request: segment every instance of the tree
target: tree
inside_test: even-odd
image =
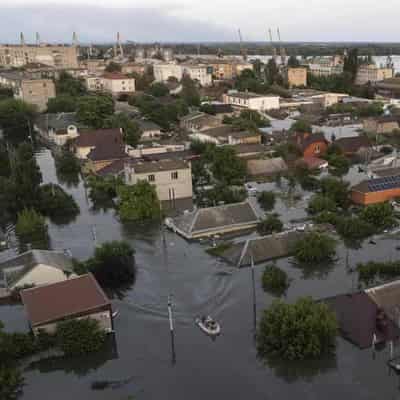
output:
[[[360,214],[360,218],[372,225],[376,230],[378,232],[382,231],[389,228],[396,226],[396,222],[393,208],[391,204],[386,202],[386,203],[371,204],[365,207]]]
[[[106,208],[114,205],[114,200],[117,196],[117,188],[123,184],[122,178],[118,177],[110,176],[103,177],[92,175],[86,180],[86,184],[89,189],[89,198],[93,203],[95,208],[100,207],[104,207]]]
[[[19,99],[10,98],[5,100],[0,101],[0,127],[3,131],[4,137],[8,140],[16,142],[26,141],[29,137],[33,135],[33,128],[35,119],[37,115],[36,107]]]
[[[260,204],[264,211],[269,211],[273,209],[275,205],[276,200],[276,196],[274,192],[270,192],[264,191],[258,196],[258,201]]]
[[[297,121],[293,123],[290,129],[290,131],[294,132],[303,133],[312,133],[312,127],[310,123],[308,121],[304,120],[297,120]]]
[[[107,288],[118,288],[124,285],[133,283],[135,276],[134,251],[127,242],[122,242],[114,241],[105,243],[99,247],[96,248],[94,256],[85,262],[85,265],[88,270],[92,272],[101,286]]]
[[[24,380],[20,372],[15,367],[9,366],[5,366],[0,364],[0,398],[3,400],[17,400],[22,393],[22,388]]]
[[[117,72],[121,72],[121,65],[115,62],[111,61],[112,62],[109,62],[105,69],[105,72],[110,72],[108,73]]]
[[[64,95],[72,96],[73,97],[77,97],[82,96],[87,94],[87,90],[83,82],[83,80],[75,78],[67,72],[63,71],[60,74],[58,81],[56,79],[56,90],[57,96]]]
[[[213,189],[198,193],[197,199],[196,203],[201,206],[216,205],[221,203],[228,204],[243,202],[246,199],[247,195],[246,191],[242,188],[230,187],[223,184],[217,184]],[[196,174],[192,170],[193,175]],[[204,173],[204,166],[203,171]]]
[[[200,106],[200,96],[195,83],[189,76],[185,75],[182,79],[181,84],[182,82],[182,90],[180,94],[181,97],[185,102],[188,106]]]
[[[375,229],[373,225],[359,217],[337,217],[336,228],[338,233],[345,239],[351,241],[356,242],[360,241],[373,234],[374,230]]]
[[[348,74],[352,83],[355,81],[359,66],[358,48],[352,48],[354,49],[350,49],[344,59],[343,71]]]
[[[267,265],[264,270],[262,277],[262,286],[264,291],[269,292],[276,295],[282,295],[286,291],[290,284],[288,277],[285,271],[279,268],[274,265]]]
[[[149,88],[147,91],[148,93],[149,94],[156,97],[163,97],[168,95],[169,93],[169,91],[168,86],[161,82],[154,82]]]
[[[91,95],[80,97],[77,102],[77,116],[78,120],[86,125],[97,129],[103,127],[106,119],[114,113],[114,102],[111,96],[104,94],[99,94],[95,95]]]
[[[151,219],[155,219],[160,217],[160,205],[155,187],[146,181],[141,181],[131,186],[120,186],[117,190],[120,201],[118,207],[120,216],[122,221],[133,221]]]
[[[257,226],[257,230],[259,234],[265,236],[265,235],[269,235],[273,233],[277,233],[281,232],[283,228],[283,224],[279,218],[280,217],[276,214],[271,214],[261,221],[259,223]]]
[[[51,218],[53,222],[67,223],[71,222],[79,213],[80,209],[72,195],[66,193],[61,186],[49,183],[41,186],[40,189],[40,199],[38,208],[42,214]]]
[[[5,87],[0,85],[0,101],[7,99],[12,98],[14,97],[14,93],[12,88],[8,87]]]
[[[235,150],[229,147],[216,147],[212,152],[211,157],[212,163],[211,168],[214,178],[218,180],[226,185],[233,185],[242,183],[246,174],[246,168],[244,162],[236,154]]]
[[[274,59],[272,57],[268,62],[266,67],[265,69],[265,73],[268,85],[272,85],[277,83],[281,83],[282,80],[280,76],[278,67]]]
[[[63,95],[59,95],[55,97],[48,100],[47,107],[47,112],[50,113],[73,112],[75,112],[77,107],[76,98],[70,95],[65,94]]]
[[[350,203],[348,187],[348,183],[333,177],[326,177],[320,180],[321,191],[324,196],[328,197],[334,201],[338,207],[347,208]]]
[[[336,244],[335,240],[330,237],[326,235],[315,232],[311,232],[304,235],[304,237],[296,242],[294,248],[294,253],[295,257],[300,263],[309,264],[316,264],[320,263],[324,261],[331,261],[336,253],[336,249],[335,251]]]
[[[121,112],[122,113],[115,114],[109,117],[105,121],[104,126],[111,128],[122,128],[124,142],[128,145],[135,147],[138,143],[142,134],[142,131],[138,122],[130,118],[127,113]]]
[[[233,128],[240,131],[246,130],[251,131],[258,131],[258,128],[263,127],[269,126],[271,125],[270,121],[262,116],[258,111],[252,110],[242,110],[239,116],[235,117],[231,117],[225,116],[223,120],[223,123],[232,125]]]
[[[106,339],[106,334],[99,324],[97,320],[89,318],[82,319],[73,319],[61,322],[57,324],[56,335],[59,346],[66,356],[77,356],[86,355],[100,350],[104,346]]]
[[[70,175],[79,174],[81,169],[79,162],[72,152],[71,152],[67,150],[63,150],[61,154],[57,156],[56,155],[55,161],[57,172],[64,175]]]
[[[343,155],[339,155],[333,154],[335,155],[328,156],[327,159],[329,163],[329,169],[332,174],[339,177],[344,175],[348,173],[350,167],[350,163],[348,159],[344,156]]]
[[[295,68],[300,67],[300,63],[296,56],[292,55],[291,55],[288,60],[288,67]]]
[[[29,246],[34,249],[49,249],[49,243],[48,228],[42,215],[38,213],[33,209],[25,209],[18,214],[18,216],[15,230],[19,240],[22,249],[26,250]]]
[[[10,178],[11,173],[10,157],[9,155],[6,143],[4,141],[0,140],[0,177]]]
[[[329,309],[327,305],[321,302],[316,302],[309,298],[302,298],[293,304],[286,304],[280,301],[275,301],[263,314],[258,328],[257,341],[257,348],[260,356],[264,358],[278,358],[293,361],[297,360],[316,359],[333,352],[335,348],[338,329],[337,321],[334,313]]]
[[[335,212],[337,208],[336,203],[334,200],[329,197],[319,194],[315,194],[311,199],[308,206],[308,211],[309,213],[314,215],[325,211]]]

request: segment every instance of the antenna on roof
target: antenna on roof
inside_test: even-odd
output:
[[[21,32],[20,35],[20,42],[21,46],[24,46],[25,45],[25,41],[23,32]]]

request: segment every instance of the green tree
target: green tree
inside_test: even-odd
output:
[[[64,71],[60,73],[59,79],[56,80],[56,90],[57,96],[64,95],[72,96],[73,97],[77,97],[82,96],[87,94],[87,90],[83,82],[83,80],[75,78],[66,72]]]
[[[10,158],[6,144],[4,141],[0,140],[0,177],[10,178],[11,172]]]
[[[76,218],[80,211],[80,208],[72,196],[64,191],[61,186],[51,183],[40,186],[40,199],[38,208],[42,215],[50,217],[53,222],[60,223],[69,223]]]
[[[0,85],[0,101],[11,98],[13,98],[14,94],[13,89],[8,87],[4,87]]]
[[[336,253],[336,244],[335,240],[327,235],[315,232],[311,232],[306,234],[303,238],[297,241],[294,246],[294,253],[296,260],[301,263],[308,264],[318,264],[324,261],[328,261],[332,260]]]
[[[326,177],[320,180],[321,191],[323,195],[330,198],[335,201],[338,207],[347,208],[350,203],[349,194],[348,183],[333,177]]]
[[[214,178],[226,185],[232,185],[239,184],[243,183],[246,173],[246,169],[244,161],[239,158],[236,154],[235,150],[229,147],[217,147],[212,151],[211,158],[212,162],[211,169]]]
[[[312,133],[312,127],[310,123],[308,121],[300,119],[293,123],[290,129],[292,132],[305,133]]]
[[[163,97],[168,95],[169,93],[169,91],[168,86],[161,82],[154,82],[149,88],[147,91],[147,93],[153,96],[158,97]]]
[[[351,49],[350,49],[345,57],[344,62],[343,71],[348,74],[352,83],[355,81],[359,66],[359,59],[358,54],[359,56],[358,48],[353,48]]]
[[[333,174],[331,175],[339,176],[339,177],[344,175],[348,173],[350,167],[350,163],[348,159],[345,156],[341,155],[332,155],[327,157],[327,159],[329,163],[329,171]]]
[[[111,128],[122,128],[124,142],[128,145],[135,147],[138,143],[142,134],[142,131],[138,122],[129,117],[127,113],[120,112],[122,113],[115,114],[109,117],[105,121],[104,126]]]
[[[141,181],[131,186],[121,186],[117,188],[119,199],[119,214],[122,221],[133,221],[151,219],[155,219],[160,217],[160,205],[155,187],[146,181]]]
[[[77,101],[77,116],[78,120],[88,126],[95,128],[100,128],[104,126],[105,121],[109,117],[114,113],[114,102],[111,96],[104,94],[99,94],[95,95],[91,95],[80,97]]]
[[[15,230],[19,240],[22,251],[28,249],[28,245],[34,249],[49,249],[49,243],[48,228],[42,215],[38,213],[33,209],[23,209],[18,215],[16,226]]]
[[[104,346],[106,339],[106,334],[100,326],[98,321],[90,318],[84,319],[73,319],[61,322],[57,324],[56,335],[59,346],[66,356],[78,356],[85,355],[99,351]]]
[[[315,194],[311,199],[308,206],[308,212],[313,215],[318,214],[325,211],[335,212],[337,208],[336,203],[332,198],[319,194]]]
[[[340,217],[337,219],[336,226],[337,232],[346,240],[356,242],[360,241],[373,234],[375,229],[373,225],[366,221],[361,218],[355,216],[353,217]]]
[[[72,174],[70,175],[79,174],[81,170],[81,168],[78,159],[75,157],[73,153],[67,150],[63,150],[61,154],[57,156],[56,155],[55,161],[57,172],[63,175],[67,175]]]
[[[393,208],[390,203],[384,203],[372,204],[365,207],[360,214],[360,218],[373,226],[378,232],[387,229],[391,228],[397,225],[395,217]]]
[[[105,69],[105,71],[110,73],[115,72],[121,72],[121,65],[115,62],[111,61],[112,62],[109,62]]]
[[[266,218],[259,222],[257,226],[257,230],[259,234],[264,236],[266,235],[270,235],[273,233],[277,233],[281,232],[283,228],[283,224],[279,218],[280,217],[276,214],[273,214],[266,216]]]
[[[24,381],[21,373],[15,367],[9,366],[5,366],[0,364],[0,398],[3,400],[17,400],[22,393],[22,388]]]
[[[89,189],[89,197],[93,204],[95,208],[101,207],[106,208],[114,206],[114,200],[117,196],[117,188],[123,184],[122,178],[118,177],[110,176],[103,177],[92,175],[86,180],[86,184]]]
[[[200,96],[195,83],[189,76],[184,76],[181,81],[182,85],[182,90],[180,94],[180,95],[185,102],[188,106],[200,106]]]
[[[0,127],[3,131],[4,136],[8,141],[19,142],[28,140],[29,136],[33,136],[33,128],[35,119],[37,115],[36,107],[19,99],[10,98],[5,100],[0,101]]]
[[[264,191],[260,193],[258,197],[258,201],[260,205],[263,209],[265,211],[269,211],[273,209],[275,205],[276,200],[276,196],[274,192],[270,192]]]
[[[265,291],[280,296],[287,290],[290,284],[288,277],[285,271],[274,265],[267,265],[264,270],[262,277],[262,286]]]
[[[47,112],[50,113],[73,112],[76,112],[77,102],[76,98],[70,95],[66,94],[62,95],[59,95],[55,97],[48,100],[47,107]]]
[[[274,59],[272,57],[268,62],[265,71],[266,78],[269,85],[278,84],[282,83],[282,79],[280,75],[278,67]]]
[[[336,338],[338,331],[337,321],[334,313],[329,310],[328,306],[321,302],[316,302],[309,298],[302,298],[293,304],[286,304],[280,301],[275,301],[263,314],[259,325],[257,337],[257,348],[260,356],[264,358],[278,358],[292,361],[297,360],[316,359],[333,352],[336,345]]]
[[[135,276],[135,270],[134,251],[127,242],[122,242],[115,241],[102,244],[101,246],[96,248],[94,256],[85,262],[85,265],[88,270],[92,272],[101,286],[107,288],[118,288],[124,285],[133,283]]]

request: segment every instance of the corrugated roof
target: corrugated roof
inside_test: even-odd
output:
[[[253,160],[247,160],[247,169],[249,174],[254,176],[263,175],[268,175],[275,174],[281,172],[289,170],[286,163],[281,156],[276,158],[267,159]]]
[[[85,314],[105,306],[109,306],[110,302],[92,274],[87,274],[79,277],[48,285],[21,291],[21,297],[32,326],[36,326],[81,314]]]

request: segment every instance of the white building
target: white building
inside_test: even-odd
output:
[[[155,81],[160,82],[166,82],[171,77],[176,78],[179,82],[185,74],[192,79],[197,81],[203,86],[210,86],[212,83],[212,69],[205,65],[197,64],[184,64],[164,63],[159,64],[155,64],[153,67]]]
[[[144,180],[155,186],[159,200],[164,201],[168,200],[171,201],[182,199],[192,198],[193,193],[192,186],[192,179],[191,166],[190,162],[179,160],[168,160],[141,162],[130,162],[125,165],[125,182],[129,185],[133,185],[140,181]]]
[[[86,86],[89,91],[105,91],[112,94],[113,96],[117,96],[123,94],[129,94],[135,92],[135,79],[123,74],[119,73],[107,73],[102,76],[87,76],[85,80],[86,82]]]
[[[273,95],[262,95],[254,93],[246,92],[231,92],[223,95],[223,101],[225,104],[229,104],[233,106],[250,109],[252,110],[263,111],[271,110],[280,108],[280,100],[279,96]]]
[[[367,65],[361,66],[358,70],[355,83],[358,85],[363,85],[369,83],[373,83],[382,81],[386,79],[392,78],[394,76],[394,72],[392,68],[383,67],[379,67],[374,64],[370,64],[372,65]]]

